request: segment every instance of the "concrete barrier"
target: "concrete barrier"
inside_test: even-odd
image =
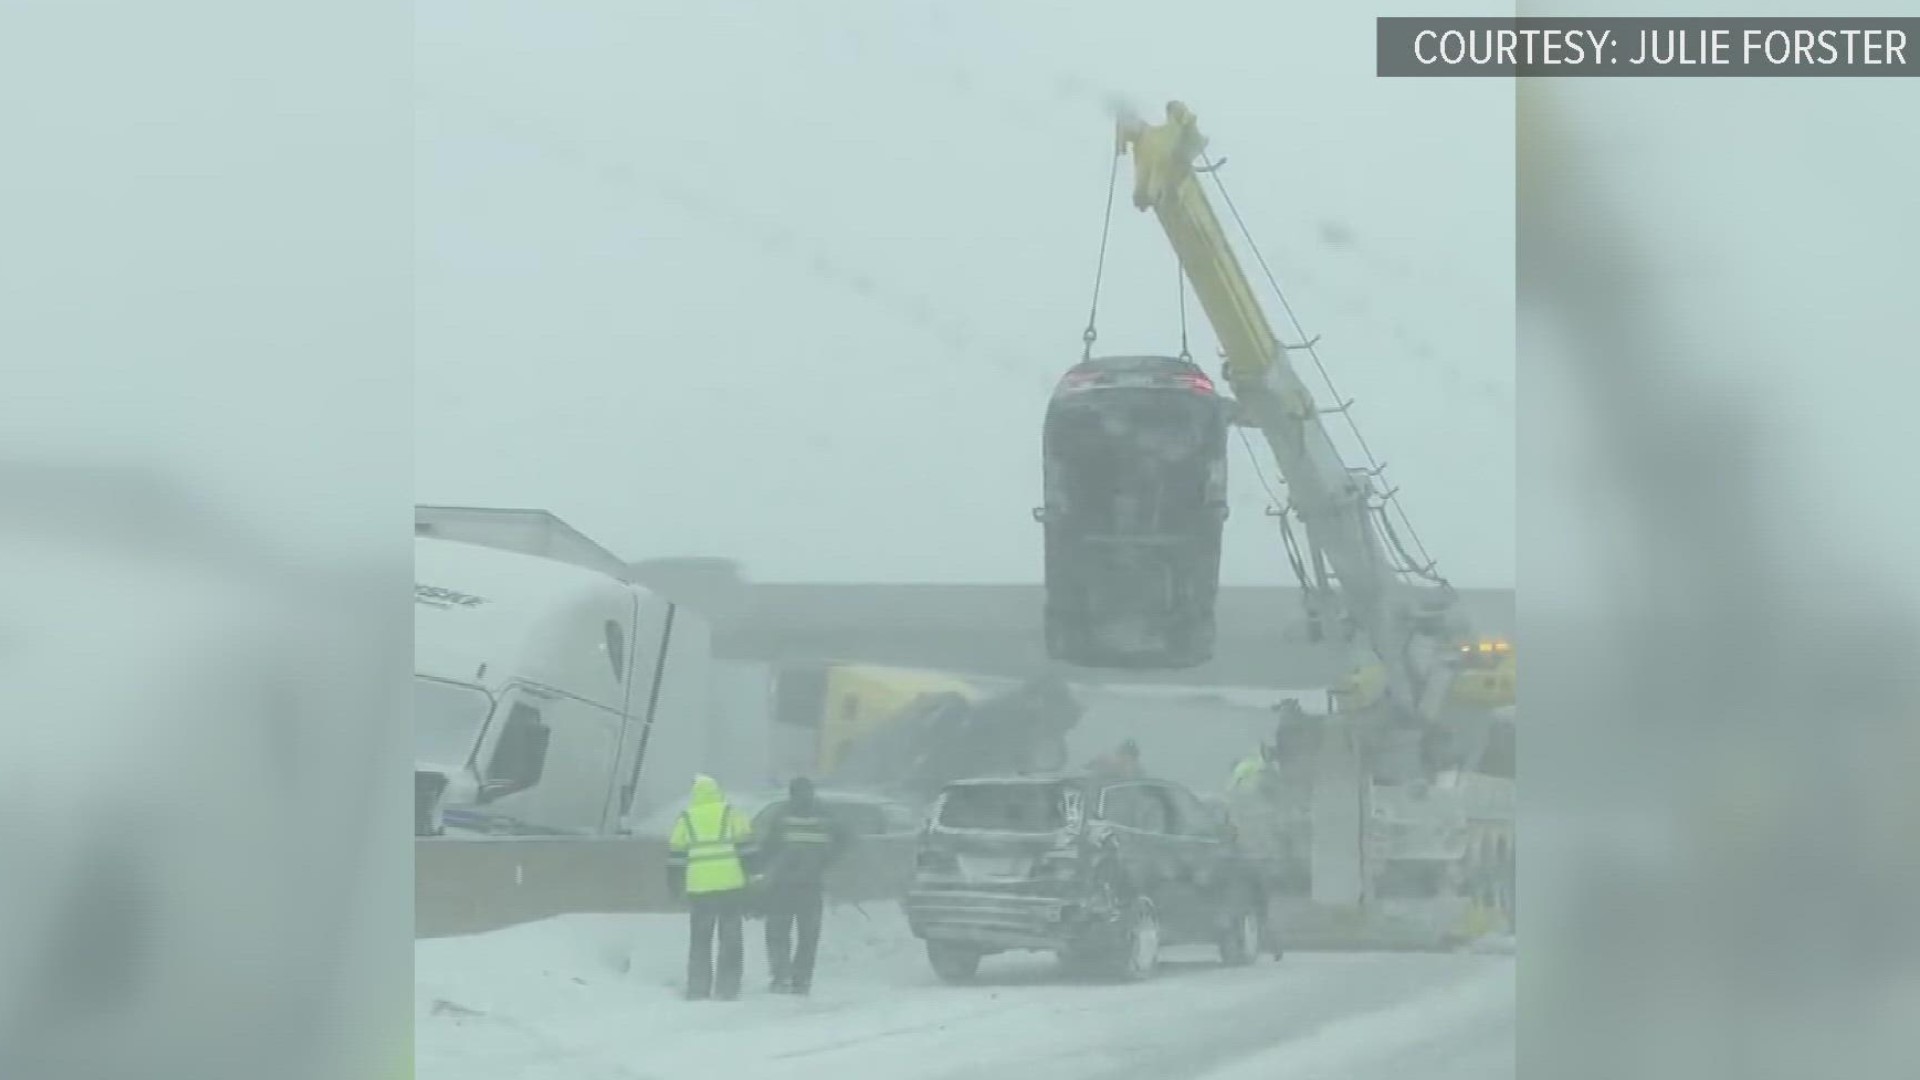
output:
[[[563,914],[667,911],[675,909],[666,886],[664,844],[656,840],[621,838],[561,838],[539,837],[475,838],[417,838],[416,843],[416,938],[426,938],[480,932]]]
[[[481,932],[570,913],[670,912],[684,908],[668,894],[663,840],[641,838],[505,837],[416,838],[416,938],[433,938]],[[830,895],[837,900],[858,902],[892,899],[903,895],[912,873],[913,837],[862,838],[828,880]]]

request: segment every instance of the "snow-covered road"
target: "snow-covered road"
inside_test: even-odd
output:
[[[990,957],[976,986],[953,987],[938,983],[895,906],[831,912],[812,998],[794,999],[767,994],[757,923],[749,923],[747,994],[738,1003],[687,1003],[677,997],[684,961],[684,921],[667,916],[572,916],[474,937],[417,942],[417,1075],[426,1080],[677,1080],[884,1077],[894,1080],[1020,1080],[1250,1080],[1421,1076],[1422,1080],[1496,1080],[1514,1075],[1514,959],[1495,955],[1294,955],[1242,969],[1222,969],[1205,950],[1170,950],[1158,978],[1136,986],[1069,981],[1043,956]]]

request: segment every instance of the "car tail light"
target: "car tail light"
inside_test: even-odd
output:
[[[1203,373],[1195,373],[1182,377],[1182,382],[1189,388],[1199,393],[1212,394],[1216,393],[1216,387],[1212,379]]]

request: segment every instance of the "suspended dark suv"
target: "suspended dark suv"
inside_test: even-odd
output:
[[[1085,360],[1064,374],[1049,403],[1043,436],[1044,500],[1034,517],[1045,526],[1046,646],[1050,659],[1080,666],[1110,668],[1187,668],[1211,660],[1215,633],[1214,613],[1226,502],[1228,406],[1204,371],[1189,360],[1159,357],[1116,357]]]

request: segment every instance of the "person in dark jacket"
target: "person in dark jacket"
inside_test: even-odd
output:
[[[1086,766],[1088,772],[1101,779],[1138,779],[1144,775],[1141,765],[1140,749],[1134,739],[1127,739],[1113,752],[1096,758]]]
[[[832,817],[816,797],[812,782],[803,776],[791,781],[786,804],[771,814],[759,847],[765,873],[760,884],[766,924],[765,933],[774,993],[809,994],[818,948],[824,904],[825,874],[849,845],[850,837],[843,823]]]

